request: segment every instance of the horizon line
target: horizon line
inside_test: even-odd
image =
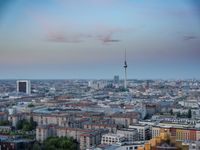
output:
[[[43,78],[6,78],[8,79],[4,78],[5,79],[1,78],[0,79],[1,80],[112,80],[114,79],[114,75],[113,78],[45,78],[47,79]],[[181,78],[183,79],[179,78],[131,78],[127,79],[128,81],[131,80],[200,80],[200,79],[196,78]],[[123,78],[119,79],[123,81],[125,79]]]

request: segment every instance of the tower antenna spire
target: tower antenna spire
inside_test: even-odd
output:
[[[126,60],[126,48],[125,50],[125,62]]]
[[[127,66],[128,68],[126,57],[126,48],[125,51],[125,56],[124,67],[125,71],[124,69],[125,73],[124,84],[124,88],[127,89]]]

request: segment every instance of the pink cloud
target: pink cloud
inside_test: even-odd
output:
[[[91,26],[91,30],[86,32],[86,31],[81,32],[77,30],[75,32],[74,30],[74,26],[66,25],[65,24],[65,28],[61,28],[56,25],[55,22],[56,21],[49,20],[47,16],[39,14],[34,11],[30,11],[29,9],[28,13],[42,29],[44,31],[46,40],[50,42],[70,43],[78,43],[91,39],[98,40],[102,42],[103,44],[108,43],[120,42],[122,40],[113,38],[115,35],[115,34],[119,33],[123,31],[121,28],[111,27],[103,25],[96,25],[94,31],[92,31],[92,27]]]
[[[197,37],[193,35],[186,35],[188,36],[184,36],[183,39],[184,41],[188,41],[192,40],[197,39]]]
[[[119,42],[121,41],[117,39],[113,39],[112,35],[113,37],[113,33],[111,32],[109,32],[103,35],[99,35],[98,38],[98,39],[104,43],[118,42]]]

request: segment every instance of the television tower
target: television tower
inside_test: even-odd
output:
[[[126,54],[126,48],[125,50],[125,58],[124,65],[125,73],[124,84],[124,88],[127,89],[127,69],[128,65],[127,67]]]

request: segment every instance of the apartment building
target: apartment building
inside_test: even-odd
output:
[[[117,125],[115,124],[85,124],[84,127],[84,129],[108,129],[110,133],[116,133],[117,131]]]
[[[125,136],[123,135],[118,134],[114,134],[108,133],[109,134],[104,134],[101,139],[101,144],[113,144],[120,143],[126,140]]]
[[[90,148],[97,145],[101,143],[101,138],[103,134],[107,134],[109,132],[108,129],[98,129],[94,130],[88,129],[72,128],[66,127],[62,127],[55,125],[41,125],[36,128],[36,140],[40,142],[42,142],[46,139],[51,136],[66,137],[70,137],[76,140],[80,143],[80,150],[85,150],[86,148]]]
[[[139,141],[148,140],[150,139],[150,126],[145,124],[137,124],[133,125],[130,125],[129,128],[133,129],[137,129],[138,133],[138,139]]]
[[[36,139],[37,141],[42,142],[48,138],[48,137],[52,136],[56,136],[57,135],[56,130],[57,126],[55,125],[41,125],[37,127],[36,130]]]
[[[124,129],[126,128],[118,130],[117,129],[117,134],[124,135],[124,136],[126,139],[126,141],[131,142],[137,141],[138,139],[138,133],[137,129]]]

